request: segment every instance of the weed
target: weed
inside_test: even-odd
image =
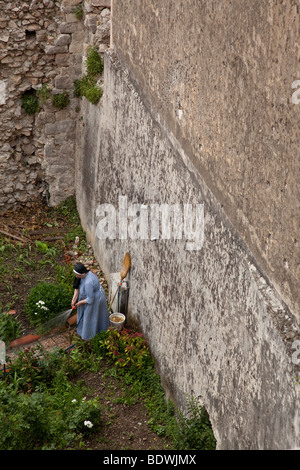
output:
[[[4,341],[7,344],[11,341],[15,339],[21,334],[22,328],[20,323],[15,317],[11,315],[6,312],[1,312],[0,310],[0,340]]]
[[[72,285],[74,279],[73,266],[71,263],[67,263],[69,264],[63,265],[59,264],[55,265],[54,270],[55,270],[56,282],[59,283],[63,283],[67,285]]]
[[[199,404],[195,397],[187,397],[187,412],[185,415],[181,412],[178,413],[178,422],[179,426],[176,435],[176,447],[179,449],[192,450],[190,449],[201,450],[215,450],[216,442],[207,411]]]
[[[79,80],[75,80],[74,83],[74,96],[76,97],[80,97],[84,96],[85,97],[93,104],[97,104],[100,99],[102,96],[102,89],[98,86],[95,78],[87,75],[85,75]]]
[[[82,5],[77,5],[76,7],[72,9],[72,13],[75,14],[76,17],[79,21],[82,20],[82,19],[84,15],[84,11]]]
[[[52,98],[52,102],[55,107],[61,110],[65,108],[69,103],[70,100],[69,97],[68,93],[65,91],[61,92],[63,93],[58,93],[53,95]]]
[[[43,84],[38,90],[37,88],[36,94],[38,98],[40,104],[43,105],[44,105],[47,100],[50,96],[50,91],[47,85],[48,84]]]
[[[24,94],[22,98],[22,107],[28,115],[32,115],[36,113],[38,111],[39,107],[39,101],[36,95],[34,94]]]
[[[95,47],[90,46],[87,53],[86,65],[87,75],[90,77],[94,77],[101,74],[103,71],[104,66],[103,65],[103,61],[96,47],[94,46]]]
[[[97,104],[102,96],[102,89],[97,84],[96,77],[102,74],[104,66],[102,58],[98,51],[96,47],[89,47],[87,55],[86,64],[86,74],[79,80],[74,80],[74,97],[80,97],[84,96],[89,101],[93,104]]]
[[[95,86],[88,88],[85,90],[85,94],[84,95],[87,99],[87,100],[93,104],[97,104],[102,96],[103,93],[101,88],[96,85]]]

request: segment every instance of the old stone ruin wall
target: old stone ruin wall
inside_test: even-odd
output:
[[[110,20],[110,1],[88,0],[83,3],[81,0],[42,0],[14,1],[0,0],[1,17],[0,22],[0,166],[0,211],[4,211],[16,204],[26,204],[42,197],[49,205],[55,205],[74,193],[74,179],[76,135],[76,125],[82,117],[80,113],[80,99],[74,96],[74,79],[80,79],[84,72],[84,57],[89,46],[96,46],[101,54],[108,47]],[[32,114],[27,114],[22,105],[24,96],[38,97],[40,107]],[[52,102],[52,96],[67,92],[70,101],[64,109],[56,108]]]

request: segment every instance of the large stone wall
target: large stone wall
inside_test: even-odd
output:
[[[141,1],[136,9],[136,2],[121,0],[115,2],[113,17],[113,43],[129,69],[133,70],[138,82],[161,115],[224,208],[228,216],[287,303],[300,320],[300,247],[299,243],[300,195],[299,115],[300,107],[292,103],[292,83],[299,78],[299,60],[300,54],[299,31],[300,16],[298,0],[268,1],[207,1],[191,0],[171,2],[157,0]]]
[[[41,197],[45,198],[50,205],[55,205],[74,193],[74,180],[76,133],[77,122],[83,118],[80,114],[80,100],[73,95],[73,79],[80,79],[85,70],[84,61],[88,45],[96,46],[101,54],[106,49],[109,41],[110,10],[106,7],[110,5],[108,1],[91,0],[83,2],[79,0],[32,0],[11,2],[0,0],[1,17],[0,50],[0,110],[1,114],[0,131],[0,211],[4,211],[16,204],[25,204]],[[40,89],[47,86],[49,93],[40,102],[40,109],[35,113],[29,116],[22,107],[22,98],[25,93],[37,94]],[[66,109],[59,109],[54,106],[50,97],[63,92],[68,93],[70,101]],[[83,17],[78,17],[75,11],[82,7]]]
[[[300,368],[292,362],[293,342],[300,334],[298,323],[263,273],[236,230],[175,137],[137,84],[135,78],[116,54],[108,52],[105,57],[105,93],[98,108],[85,102],[85,125],[79,135],[81,140],[76,176],[77,202],[83,224],[107,278],[120,269],[124,253],[129,250],[133,261],[129,277],[129,310],[130,320],[139,324],[147,337],[167,391],[177,403],[184,408],[187,394],[198,397],[209,413],[220,449],[282,449],[299,445],[299,391],[295,382]],[[137,204],[136,213],[153,204],[204,204],[205,222],[205,240],[202,249],[191,251],[186,249],[186,240],[179,240],[145,237],[141,239],[128,235],[121,240],[118,223],[115,238],[99,239],[99,222],[104,221],[101,209],[115,207],[118,219],[122,209],[122,197],[126,197],[128,207]],[[128,212],[128,227],[135,218]]]
[[[166,389],[177,403],[184,408],[187,394],[196,396],[209,412],[219,449],[285,449],[300,446],[298,364],[293,358],[294,342],[300,335],[298,312],[288,307],[297,304],[297,297],[286,295],[285,284],[289,282],[283,269],[274,276],[266,267],[254,230],[250,230],[251,207],[258,211],[260,221],[263,193],[251,194],[250,175],[244,178],[245,193],[243,223],[239,224],[242,212],[236,196],[238,174],[251,172],[253,179],[268,171],[261,161],[270,154],[259,154],[257,167],[253,159],[255,137],[249,144],[249,153],[242,151],[243,138],[236,134],[240,120],[237,104],[233,113],[235,81],[231,93],[225,87],[216,104],[211,96],[216,84],[209,75],[216,72],[222,49],[226,64],[225,29],[230,29],[234,46],[242,48],[246,27],[230,26],[234,21],[239,25],[237,12],[243,11],[245,25],[253,13],[238,3],[229,12],[225,7],[209,13],[200,1],[176,2],[176,5],[162,1],[132,2],[120,0],[112,5],[113,48],[105,54],[104,95],[97,108],[86,102],[82,110],[84,121],[78,131],[78,140],[76,162],[77,201],[82,221],[107,278],[120,269],[124,253],[128,250],[133,258],[129,279],[130,291],[128,312],[131,321],[139,323],[147,337]],[[115,208],[118,220],[123,210],[122,196],[130,207],[135,203],[136,217],[153,204],[204,204],[204,245],[193,251],[186,249],[186,240],[146,236],[134,238],[129,226],[136,218],[128,212],[128,235],[121,238],[118,223],[115,238],[99,239],[99,225],[103,216],[102,210]],[[280,175],[268,170],[272,187],[264,213],[278,234],[281,222],[275,218],[275,187]],[[256,130],[257,122],[248,106],[256,99],[247,96],[247,104],[243,102],[245,129],[252,122]],[[230,141],[233,149],[238,147],[242,159],[234,164],[229,152]],[[288,246],[289,234],[282,228],[288,244],[278,248],[277,255]],[[297,191],[289,166],[290,184]],[[297,165],[291,154],[291,161],[284,159],[285,164]],[[274,29],[284,16],[280,20],[273,17]],[[296,108],[288,108],[289,119]],[[216,3],[205,2],[208,10]],[[263,228],[256,222],[256,233]],[[240,33],[240,42],[233,40]]]

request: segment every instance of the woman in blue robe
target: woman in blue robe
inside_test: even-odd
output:
[[[96,275],[86,269],[84,265],[78,262],[73,271],[75,275],[74,288],[74,295],[72,301],[72,308],[75,304],[77,308],[77,333],[82,339],[87,340],[93,338],[99,331],[106,331],[109,327],[109,316],[105,292]]]

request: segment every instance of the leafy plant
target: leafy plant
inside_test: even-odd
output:
[[[93,104],[97,104],[102,96],[103,93],[101,88],[97,86],[92,86],[94,87],[88,88],[85,91],[85,95],[84,95],[87,99],[87,100]]]
[[[0,312],[0,340],[5,341],[3,342],[8,343],[19,336],[22,330],[22,328],[20,322],[13,316],[9,314],[2,312]]]
[[[86,74],[79,80],[74,80],[74,97],[80,97],[84,96],[93,104],[97,104],[102,96],[102,89],[97,84],[96,76],[102,74],[104,67],[102,58],[98,51],[96,47],[92,47],[90,46],[88,50],[86,62]]]
[[[185,415],[181,412],[178,413],[178,422],[179,428],[176,437],[176,448],[183,450],[215,450],[216,442],[207,411],[201,406],[200,406],[195,397],[188,397],[187,402],[187,414]]]
[[[64,265],[57,264],[59,265],[55,265],[55,269],[56,279],[57,283],[63,283],[69,285],[73,285],[74,276],[73,269],[73,265],[70,263],[68,263]]]
[[[22,107],[28,115],[32,115],[36,113],[38,111],[39,107],[39,101],[36,95],[34,94],[24,94],[22,97]]]
[[[44,254],[47,253],[48,249],[48,245],[45,243],[38,240],[36,240],[35,243],[37,248],[39,252]]]
[[[8,243],[2,244],[1,242],[0,248],[0,252],[3,253],[5,252],[3,251],[7,251],[10,252],[14,249],[14,245],[10,243]]]
[[[89,76],[93,76],[100,75],[103,71],[104,66],[102,58],[97,49],[95,46],[90,46],[87,53],[86,64],[87,75]]]
[[[63,93],[58,93],[53,95],[52,98],[52,102],[55,107],[62,110],[63,109],[68,105],[70,100],[69,97],[68,93],[65,91],[61,92]]]
[[[79,80],[74,80],[74,96],[76,97],[80,97],[85,96],[87,90],[88,90],[95,87],[96,85],[96,81],[94,77],[91,77],[87,75],[85,75]]]
[[[44,105],[47,100],[50,96],[50,91],[47,84],[43,84],[38,90],[37,88],[36,94],[38,98],[40,104]]]
[[[47,321],[55,317],[59,313],[64,310],[70,308],[70,305],[72,297],[72,289],[69,285],[61,283],[57,284],[53,283],[41,282],[31,289],[25,305],[25,311],[31,324],[36,327],[43,325]]]
[[[140,369],[151,361],[151,357],[147,343],[147,341],[140,332],[129,332],[125,329],[120,331],[116,330],[111,330],[109,335],[102,341],[102,346],[106,351],[107,356],[111,358],[116,366],[124,368],[128,367]]]
[[[80,382],[74,384],[68,377],[74,372],[72,358],[61,351],[55,354],[36,349],[32,351],[22,351],[10,368],[4,379],[0,381],[0,450],[29,450],[62,449],[73,444],[84,436],[98,429],[101,424],[101,412],[99,399],[86,399],[86,391]]]
[[[75,14],[75,15],[78,20],[82,20],[82,19],[84,15],[84,11],[82,5],[77,5],[76,7],[72,9],[72,13]]]
[[[76,97],[80,97],[84,96],[93,104],[97,104],[102,96],[102,91],[101,87],[98,86],[95,78],[87,75],[84,75],[81,80],[75,80],[74,83],[74,96]]]

